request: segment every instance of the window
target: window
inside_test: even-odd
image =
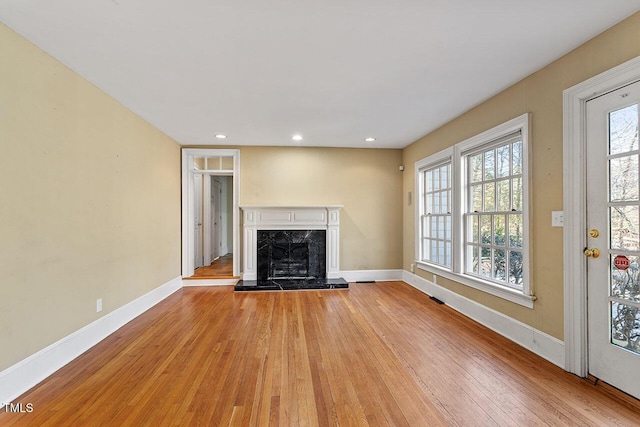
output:
[[[422,173],[424,191],[422,201],[426,205],[422,207],[423,214],[421,215],[422,253],[421,260],[449,268],[451,267],[451,252],[452,246],[451,225],[451,160],[441,164],[425,168]]]
[[[522,137],[519,131],[497,144],[471,153],[463,157],[467,171],[466,178],[467,197],[465,245],[465,273],[521,290],[523,283],[523,268],[522,257],[523,235],[522,176]]]
[[[529,307],[534,306],[529,277],[528,201],[527,166],[529,116],[525,114],[416,163],[416,227],[417,233],[416,254],[418,267],[442,276]]]

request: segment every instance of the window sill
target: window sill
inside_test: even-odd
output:
[[[457,273],[419,261],[415,261],[417,267],[421,270],[431,273],[484,292],[526,307],[532,309],[535,301],[538,297],[523,294],[519,291],[475,278],[470,276]]]

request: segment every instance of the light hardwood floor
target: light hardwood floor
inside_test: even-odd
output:
[[[428,426],[447,425],[478,426],[639,425],[640,415],[636,400],[625,400],[568,373],[445,306],[439,305],[401,281],[371,284],[351,284],[349,290],[234,293],[231,287],[184,288],[125,326],[16,401],[33,404],[33,413],[21,414],[0,413],[0,425],[59,426],[109,425],[118,426],[205,425],[360,426]]]

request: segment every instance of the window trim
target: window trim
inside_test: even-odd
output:
[[[526,113],[416,162],[415,167],[415,189],[416,193],[415,214],[415,263],[419,269],[432,273],[434,282],[437,275],[532,309],[535,298],[533,291],[533,277],[531,269],[532,261],[531,241],[530,202],[531,197],[530,184],[531,179],[530,168],[531,157],[530,152],[530,113]],[[484,147],[489,147],[504,137],[519,131],[521,133],[523,160],[522,164],[523,188],[523,234],[524,244],[522,250],[524,275],[522,291],[488,281],[464,273],[465,230],[464,215],[467,195],[466,156]],[[421,171],[446,161],[451,158],[452,202],[452,270],[422,261],[420,255],[422,236],[420,230],[420,213],[423,195],[421,180]]]

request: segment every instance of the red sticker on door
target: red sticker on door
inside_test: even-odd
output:
[[[614,265],[617,269],[621,270],[625,270],[629,268],[629,260],[626,256],[622,255],[619,255],[614,258]]]

